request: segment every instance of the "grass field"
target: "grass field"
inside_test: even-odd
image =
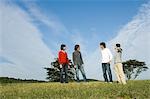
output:
[[[79,83],[73,82],[68,84],[52,83],[14,83],[10,84],[10,83],[5,84],[1,84],[0,89],[0,99],[150,99],[150,80],[145,80],[143,81],[129,81],[127,85],[122,85],[115,83],[111,84],[102,82],[95,82]]]

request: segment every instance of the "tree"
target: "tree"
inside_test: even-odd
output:
[[[129,81],[131,79],[136,79],[139,75],[140,74],[144,71],[146,71],[148,68],[145,63],[146,62],[142,62],[135,60],[129,60],[125,62],[123,62],[123,69],[125,74]]]
[[[49,81],[53,81],[57,82],[60,81],[60,66],[58,65],[60,65],[57,58],[56,58],[54,62],[51,63],[51,67],[49,68],[46,67],[45,69],[47,70],[47,76],[49,77],[45,78],[49,80]],[[74,71],[74,67],[71,61],[72,60],[69,60],[71,65],[70,64],[70,68],[68,70],[68,79],[70,80],[74,80],[74,75],[75,75]]]

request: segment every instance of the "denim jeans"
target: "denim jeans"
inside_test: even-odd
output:
[[[81,81],[79,79],[79,70],[80,70],[84,80],[85,82],[87,80],[86,77],[83,65],[79,66],[78,64],[76,67],[76,74],[77,82]]]
[[[108,81],[112,82],[113,82],[112,77],[112,75],[110,65],[109,63],[102,63],[103,76],[105,81],[106,82],[110,82]],[[109,77],[109,81],[108,79],[107,74],[108,72]]]
[[[66,82],[64,83],[68,83],[68,65],[67,64],[63,64],[61,69],[60,70],[60,82],[62,83]]]

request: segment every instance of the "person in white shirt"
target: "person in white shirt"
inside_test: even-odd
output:
[[[113,82],[112,77],[112,75],[110,65],[111,61],[113,57],[112,54],[108,48],[106,48],[106,44],[103,42],[101,42],[100,45],[102,57],[102,65],[103,75],[105,82]],[[108,73],[109,78],[108,80],[107,74]]]

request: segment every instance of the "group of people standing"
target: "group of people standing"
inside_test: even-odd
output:
[[[111,69],[110,67],[113,57],[113,56],[110,50],[107,48],[105,43],[103,42],[100,43],[100,44],[102,59],[102,66],[104,81],[107,82],[111,83],[113,82]],[[68,56],[66,50],[66,45],[64,44],[62,44],[60,49],[61,49],[58,54],[58,61],[60,65],[60,82],[63,83],[68,83],[68,76],[67,74],[70,63],[69,62]],[[114,64],[114,69],[117,79],[118,82],[122,84],[126,84],[125,75],[123,71],[122,58],[122,51],[121,46],[120,44],[116,44],[115,47]],[[80,45],[75,45],[74,50],[74,52],[72,54],[72,58],[74,67],[76,72],[76,76],[77,82],[80,82],[79,75],[79,71],[81,71],[81,73],[85,82],[87,81],[86,75],[84,69],[84,64],[82,56],[80,49]]]

